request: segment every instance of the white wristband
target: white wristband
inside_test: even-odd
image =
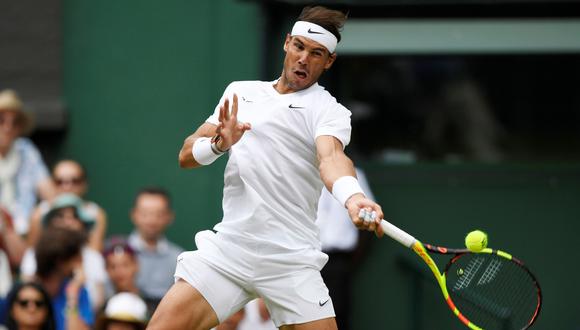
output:
[[[338,201],[342,206],[345,206],[347,200],[353,195],[359,193],[364,193],[358,182],[357,178],[350,176],[342,176],[335,181],[332,187],[332,194]]]
[[[196,162],[202,165],[208,165],[212,163],[224,153],[217,153],[213,150],[212,145],[211,139],[207,137],[199,137],[194,143],[192,149],[192,153],[194,158]]]

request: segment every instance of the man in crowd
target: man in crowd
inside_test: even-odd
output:
[[[174,216],[172,209],[170,195],[165,189],[158,187],[148,187],[140,190],[135,197],[133,208],[130,215],[135,229],[128,239],[129,244],[137,253],[139,265],[139,270],[137,278],[137,284],[149,307],[156,306],[164,295],[174,282],[175,259],[184,250],[168,240],[165,236],[165,230],[172,223]]]

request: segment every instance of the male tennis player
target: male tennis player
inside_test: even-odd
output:
[[[198,250],[183,253],[177,258],[176,282],[163,299],[149,324],[149,329],[209,329],[239,310],[248,302],[258,296],[263,298],[275,324],[282,329],[336,329],[333,305],[319,271],[329,258],[322,253],[315,221],[322,184],[347,208],[353,222],[358,228],[373,231],[382,236],[383,232],[377,225],[383,214],[379,205],[365,197],[357,181],[353,164],[343,151],[350,138],[350,112],[336,101],[317,81],[323,72],[331,67],[336,58],[335,48],[340,38],[339,31],[347,18],[343,13],[322,7],[306,7],[284,41],[285,60],[280,78],[271,82],[253,81],[232,82],[226,89],[212,116],[186,139],[179,155],[180,166],[190,168],[209,165],[227,151],[230,155],[225,171],[222,221],[214,227],[215,231],[198,232],[195,239]]]

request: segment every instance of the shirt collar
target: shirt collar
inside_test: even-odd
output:
[[[147,244],[139,234],[138,232],[134,231],[129,237],[128,241],[130,245],[134,248],[139,251],[150,251],[149,247]],[[163,236],[158,239],[155,249],[155,252],[161,253],[165,252],[169,250],[169,243],[165,236]]]

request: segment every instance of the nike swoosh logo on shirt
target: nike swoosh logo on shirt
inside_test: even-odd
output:
[[[323,32],[313,31],[309,28],[307,32],[311,34],[324,34]]]
[[[304,107],[298,106],[296,106],[292,104],[291,103],[288,107],[292,109],[304,109]]]
[[[325,299],[327,300],[320,300],[319,302],[319,306],[321,306],[321,307],[325,305],[330,299],[330,298]]]

